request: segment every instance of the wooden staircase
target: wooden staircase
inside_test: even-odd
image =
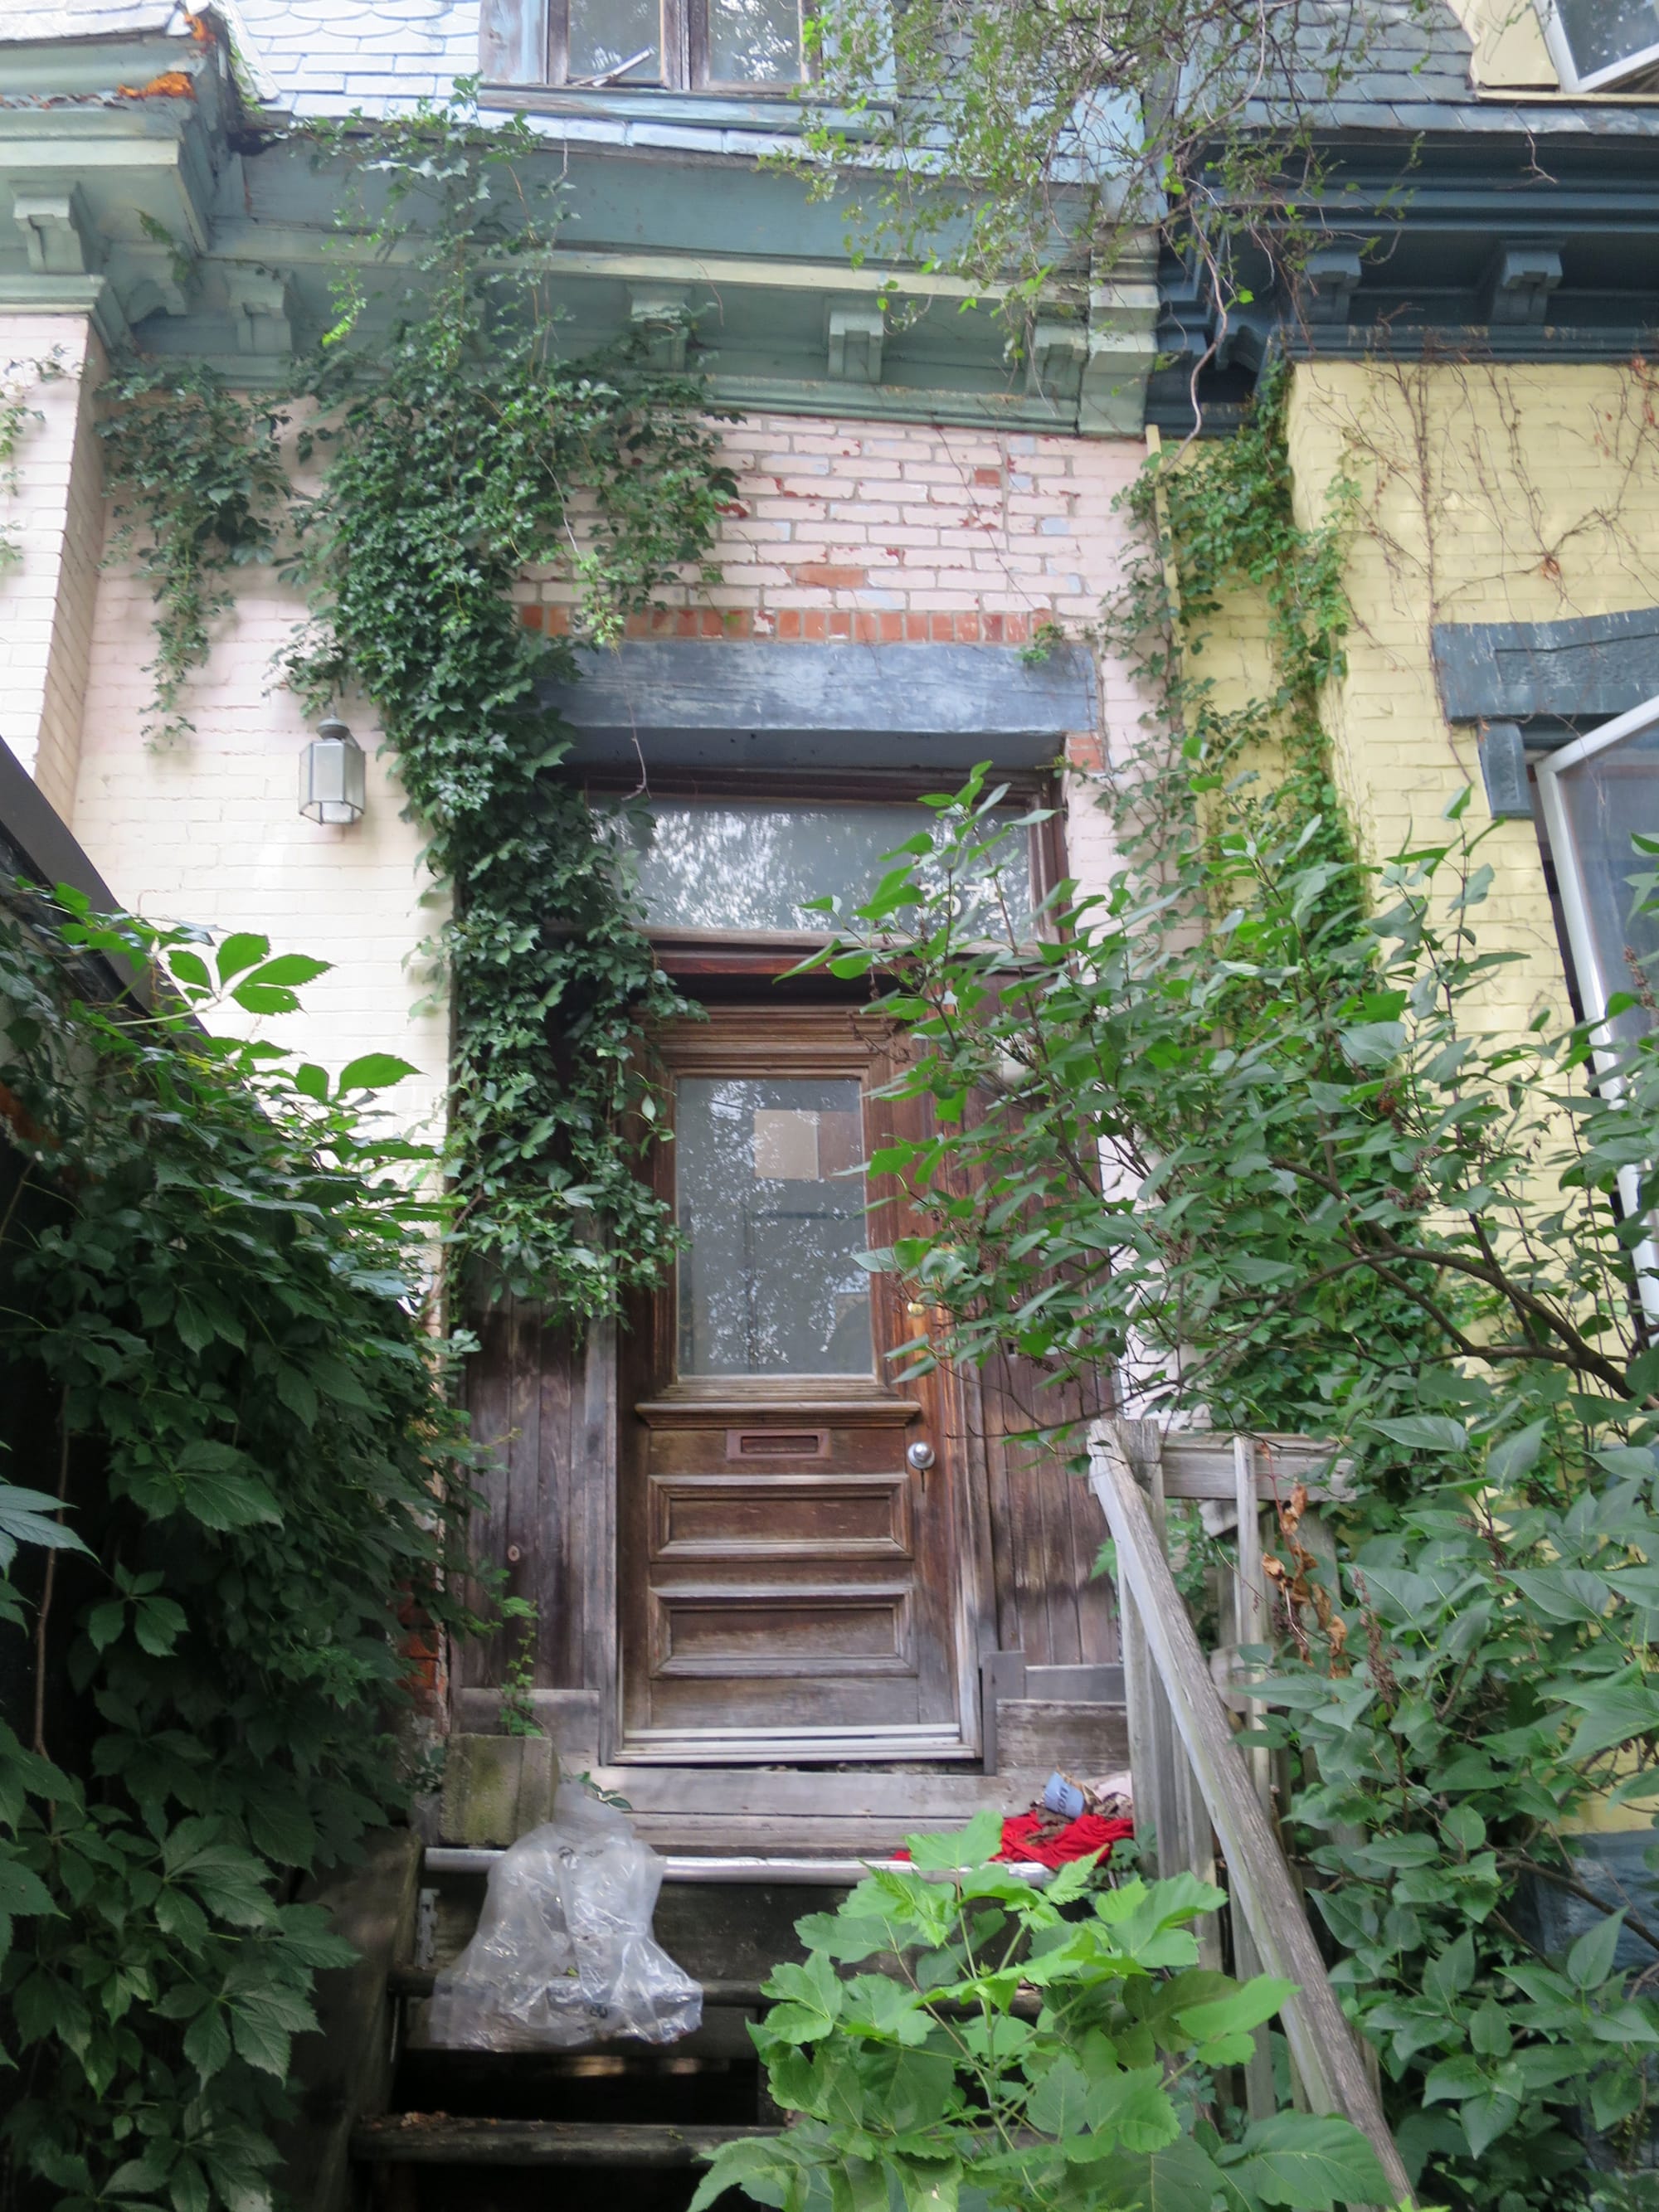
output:
[[[543,2212],[551,2175],[579,2189],[589,2176],[611,2212],[679,2212],[694,2191],[704,2157],[721,2140],[777,2130],[781,2118],[769,2106],[747,2025],[763,2008],[759,1984],[780,1959],[800,1956],[793,1923],[805,1912],[831,1906],[862,1870],[846,1861],[791,1862],[778,1869],[755,1860],[671,1857],[655,1918],[656,1938],[704,1986],[703,2024],[691,2035],[661,2048],[622,2039],[568,2052],[496,2053],[436,2049],[426,2033],[427,2002],[438,1970],[459,1954],[475,1925],[494,1851],[433,1848],[423,1855],[416,1958],[398,1962],[386,1977],[386,1997],[396,2055],[382,2110],[359,2115],[349,2141],[357,2206],[378,2212]]]

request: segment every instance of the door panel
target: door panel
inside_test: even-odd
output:
[[[895,1386],[885,1354],[915,1333],[896,1285],[857,1267],[855,1255],[896,1233],[890,1198],[867,1207],[861,1160],[896,1133],[896,1105],[873,1095],[891,1073],[883,1047],[839,1009],[723,1008],[664,1037],[661,1055],[674,1100],[674,1142],[659,1147],[662,1195],[673,1206],[687,1246],[674,1282],[639,1314],[625,1384],[620,1572],[623,1759],[673,1762],[971,1757],[976,1748],[975,1594],[957,1535],[962,1468],[939,1377]],[[924,1469],[906,1460],[913,1443],[933,1453]]]

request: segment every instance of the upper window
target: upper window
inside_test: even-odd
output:
[[[1565,91],[1573,92],[1644,88],[1659,67],[1659,12],[1653,0],[1541,0],[1546,42]]]
[[[657,87],[681,90],[743,91],[794,85],[807,73],[801,11],[805,0],[484,0],[481,66],[489,82],[596,88]]]

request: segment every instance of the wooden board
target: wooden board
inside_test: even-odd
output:
[[[1145,1643],[1131,1669],[1131,1711],[1139,1711],[1147,1671],[1152,1674],[1225,1860],[1234,1917],[1243,1916],[1261,1970],[1294,1985],[1281,2014],[1295,2069],[1312,2111],[1345,2116],[1370,2137],[1396,2199],[1408,2203],[1412,2191],[1355,2037],[1340,2008],[1277,1837],[1258,1796],[1165,1558],[1156,1522],[1124,1443],[1146,1444],[1133,1425],[1100,1424],[1094,1434],[1091,1481],[1116,1543],[1121,1579],[1134,1601],[1138,1644]],[[1173,1764],[1170,1747],[1137,1740],[1136,1758]],[[1229,1469],[1237,1466],[1231,1437],[1224,1445]]]
[[[441,2115],[405,2113],[362,2124],[352,2132],[350,2154],[357,2162],[453,2166],[693,2167],[705,2161],[722,2142],[734,2139],[775,2137],[781,2130],[758,2126],[688,2127],[636,2124],[623,2125],[492,2119],[454,2119]]]

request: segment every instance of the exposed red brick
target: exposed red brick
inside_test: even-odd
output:
[[[521,605],[519,611],[519,619],[522,626],[532,631],[542,630],[544,621],[544,610],[539,605]]]
[[[1103,769],[1105,763],[1103,740],[1097,733],[1078,733],[1071,736],[1067,740],[1066,757],[1071,765],[1082,771],[1098,773]]]
[[[904,629],[904,618],[896,612],[883,612],[879,617],[879,638],[881,642],[896,642],[902,641]]]
[[[545,632],[550,636],[567,636],[570,631],[570,610],[561,606],[551,606],[545,611]]]
[[[912,613],[904,617],[905,630],[905,642],[927,642],[928,635],[928,619],[925,615]]]
[[[829,632],[829,619],[827,612],[822,610],[805,611],[804,620],[804,635],[808,641],[826,641]]]
[[[986,642],[994,644],[1004,643],[1004,617],[999,614],[988,614],[982,617],[983,635]]]
[[[779,611],[776,635],[780,641],[799,641],[802,635],[802,615],[800,610],[790,609]]]
[[[830,636],[838,641],[850,641],[853,635],[853,617],[848,612],[835,612],[830,616]]]
[[[981,641],[981,617],[975,613],[965,613],[957,617],[956,622],[957,641],[963,643],[977,643]]]
[[[1002,482],[1002,473],[1000,468],[994,467],[979,466],[973,471],[973,482],[977,485],[1000,489]]]

